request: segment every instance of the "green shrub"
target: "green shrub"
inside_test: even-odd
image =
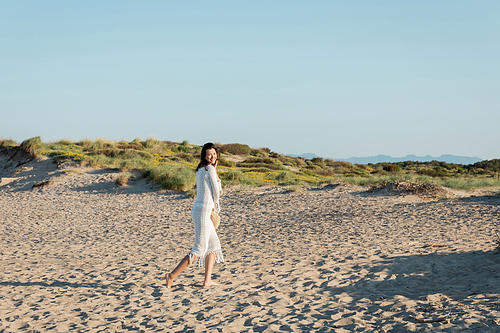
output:
[[[295,185],[300,184],[300,181],[298,181],[293,173],[288,171],[284,171],[275,176],[275,178],[278,182],[279,185],[284,185],[282,186],[291,185]]]
[[[33,156],[38,156],[39,154],[38,150],[39,151],[43,146],[43,144],[40,138],[40,136],[38,136],[26,140],[21,143],[21,149],[25,152]]]
[[[297,167],[301,167],[306,165],[306,161],[302,158],[295,158],[296,164]]]
[[[191,150],[192,149],[188,146],[187,141],[183,141],[183,143],[178,146],[177,147],[177,151],[180,152],[189,153]],[[184,144],[185,143],[187,144]]]
[[[275,177],[278,182],[287,182],[291,180],[292,178],[288,172],[284,171],[280,173]]]
[[[191,154],[180,151],[176,153],[175,156],[185,161],[190,162],[196,162],[196,161]]]
[[[268,154],[258,149],[251,149],[250,155],[258,157],[267,157],[268,155]]]
[[[229,170],[229,171],[222,173],[221,172],[220,178],[222,182],[222,184],[227,185],[232,185],[240,183],[243,178],[245,178],[244,174],[241,171],[237,170]]]
[[[307,176],[313,176],[316,174],[304,168],[303,168],[299,170],[300,174]]]
[[[318,170],[322,170],[322,168],[316,165],[312,164],[309,164],[305,166],[302,168],[304,169],[313,171]]]
[[[218,163],[219,166],[234,167],[236,166],[236,162],[232,161],[228,161],[227,159],[222,156],[221,156]]]
[[[148,138],[145,142],[142,143],[143,147],[147,149],[150,153],[157,154],[164,154],[168,152],[169,148],[167,144],[163,141],[160,141],[156,139],[152,138]]]
[[[418,174],[423,175],[427,175],[433,177],[443,177],[447,176],[447,174],[445,170],[441,167],[440,166],[436,166],[436,167],[429,169],[421,169],[417,171]]]
[[[238,165],[238,167],[245,168],[267,168],[273,170],[286,170],[286,169],[280,161],[272,158],[267,158],[251,157],[246,159]]]
[[[500,172],[500,159],[494,159],[490,160],[486,160],[474,163],[472,166],[476,168],[480,168],[491,171],[496,172]]]
[[[144,142],[142,144],[143,146],[148,149],[152,149],[159,145],[161,145],[161,142],[153,138],[149,138]]]
[[[221,153],[228,153],[234,155],[250,155],[252,150],[251,149],[248,145],[241,144],[235,143],[231,143],[233,144],[229,144],[223,145],[219,148]]]
[[[179,191],[186,191],[193,188],[195,184],[196,180],[196,175],[194,170],[189,168],[185,166],[169,165],[160,165],[162,166],[148,167],[143,171],[144,176],[152,181],[160,184],[163,189],[167,189]]]
[[[389,164],[384,165],[383,170],[392,173],[396,173],[401,171],[401,167],[399,165],[395,164],[391,164],[387,163]]]
[[[99,168],[104,167],[109,167],[111,166],[118,167],[121,165],[122,159],[115,158],[113,157],[109,157],[103,154],[99,154],[101,155],[95,155],[90,158],[85,160],[86,163],[91,167]]]
[[[324,158],[318,157],[316,157],[312,159],[311,162],[313,164],[321,167],[325,167],[326,165],[326,164],[323,159]]]
[[[139,158],[147,160],[151,160],[154,158],[152,154],[146,151],[129,150],[125,150],[124,152],[119,155],[121,157],[125,159],[131,159],[139,157]]]
[[[83,146],[83,150],[89,152],[93,154],[100,154],[100,150],[101,151],[105,149],[111,149],[115,148],[118,144],[116,142],[99,138],[94,141],[89,140],[91,139],[86,139],[78,144]]]

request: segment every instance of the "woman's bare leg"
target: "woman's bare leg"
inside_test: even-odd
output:
[[[172,272],[165,275],[166,281],[166,286],[167,288],[171,288],[174,279],[185,269],[190,265],[190,256],[186,255]],[[196,258],[193,254],[192,257],[193,262]]]
[[[218,285],[219,284],[211,280],[212,269],[215,261],[215,255],[214,253],[210,253],[206,256],[205,265],[205,275],[204,286],[207,287]]]

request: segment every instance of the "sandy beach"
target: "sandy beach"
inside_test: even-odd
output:
[[[0,332],[287,332],[396,332],[419,331],[452,332],[500,332],[500,254],[495,252],[500,210],[500,196],[487,196],[484,192],[444,192],[438,195],[424,196],[388,189],[373,190],[340,184],[289,192],[284,188],[227,188],[221,201],[222,219],[219,234],[226,262],[214,266],[214,280],[221,285],[211,288],[202,288],[204,269],[189,268],[177,278],[171,290],[165,288],[164,277],[191,248],[194,234],[189,212],[195,199],[183,193],[163,190],[139,177],[123,187],[115,184],[120,171],[83,168],[73,161],[58,165],[51,159],[46,158],[21,165],[0,159],[0,248]]]

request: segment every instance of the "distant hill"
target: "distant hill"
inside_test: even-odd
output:
[[[385,155],[381,155],[366,157],[361,157],[341,158],[337,159],[359,164],[377,163],[386,162],[399,162],[408,161],[425,162],[429,162],[434,160],[449,163],[462,164],[467,165],[482,161],[482,159],[475,157],[460,156],[445,154],[438,157],[434,157],[429,155],[423,156],[409,155],[402,157],[393,157]]]
[[[311,159],[317,157],[322,157],[320,156],[319,156],[313,153],[305,153],[300,155],[294,154],[287,154],[288,156],[297,157],[301,157],[307,159]]]
[[[434,160],[449,163],[460,164],[467,165],[482,161],[482,159],[477,157],[457,156],[456,155],[444,154],[438,157],[434,157],[429,155],[423,156],[409,155],[402,157],[393,157],[386,155],[379,155],[375,156],[363,157],[339,158],[334,158],[334,160],[347,161],[354,164],[382,163],[385,162],[390,163],[408,161],[425,162],[429,162]],[[322,157],[312,153],[306,153],[299,155],[293,154],[289,154],[289,156],[298,157],[302,157],[307,159],[311,159],[315,157]]]

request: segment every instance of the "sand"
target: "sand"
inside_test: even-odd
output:
[[[278,331],[351,332],[463,331],[500,332],[500,254],[495,252],[500,210],[500,197],[469,193],[450,192],[445,195],[425,197],[388,189],[376,190],[339,184],[287,193],[286,188],[228,188],[221,201],[222,212],[219,233],[226,262],[215,265],[213,278],[220,286],[202,288],[204,269],[188,268],[175,281],[171,291],[165,288],[164,277],[192,247],[193,230],[190,213],[194,198],[182,193],[163,191],[139,178],[124,186],[114,184],[120,171],[83,168],[73,162],[58,164],[47,158],[20,165],[0,159],[0,178],[11,178],[0,184],[0,332],[85,332],[274,332]]]

